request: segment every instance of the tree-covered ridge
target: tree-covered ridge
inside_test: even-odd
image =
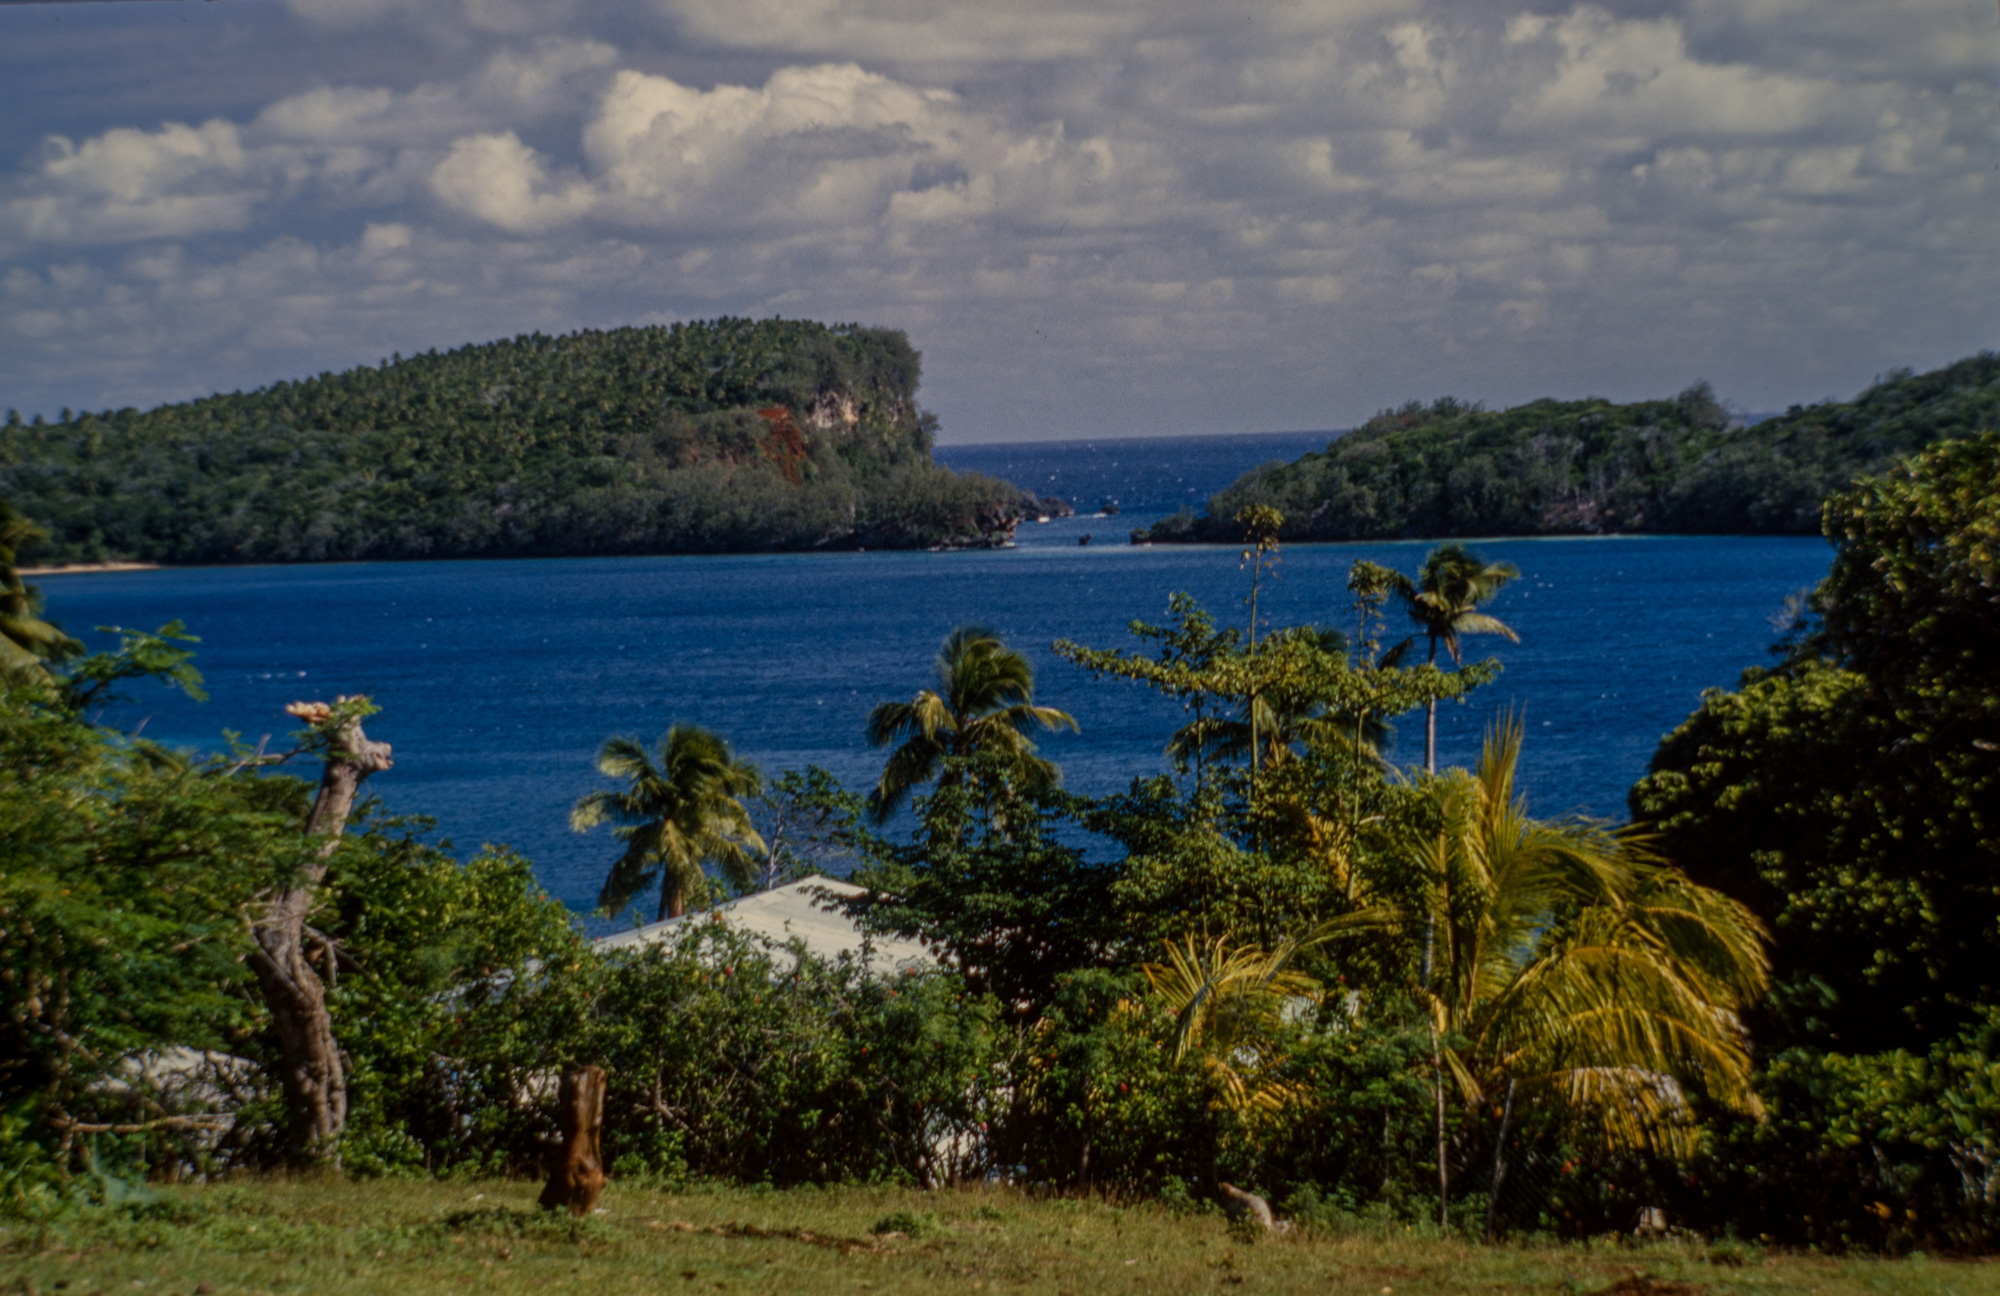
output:
[[[1500,412],[1447,399],[1390,410],[1296,462],[1253,469],[1213,498],[1205,515],[1183,514],[1134,535],[1135,540],[1233,541],[1241,537],[1233,518],[1252,505],[1275,507],[1288,519],[1283,535],[1292,540],[1599,533],[1818,534],[1821,500],[1862,476],[1877,473],[1939,440],[1963,437],[2000,423],[2000,355],[1986,350],[1930,373],[1892,372],[1851,401],[1799,406],[1749,427],[1731,418],[1703,383],[1671,399],[1618,404],[1598,398],[1564,402],[1545,399]]]
[[[126,409],[25,424],[11,414],[0,440],[0,491],[53,536],[37,555],[49,561],[132,559],[176,563],[622,553],[981,543],[1008,532],[1020,492],[997,480],[948,472],[929,457],[934,421],[917,407],[920,356],[900,331],[784,320],[722,319],[710,322],[519,337],[141,411]]]

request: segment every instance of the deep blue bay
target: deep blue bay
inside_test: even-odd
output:
[[[150,689],[109,719],[158,739],[213,749],[225,728],[280,738],[293,726],[280,710],[287,701],[366,691],[383,707],[369,733],[395,745],[397,766],[369,784],[391,810],[428,814],[461,850],[503,841],[530,855],[551,892],[583,911],[616,849],[606,836],[569,833],[567,807],[597,783],[591,758],[607,734],[656,736],[676,720],[714,725],[771,772],[818,762],[858,789],[871,782],[881,759],[861,737],[868,708],[924,686],[939,638],[965,620],[989,621],[1037,662],[1042,700],[1074,712],[1084,732],[1046,741],[1074,789],[1104,793],[1163,767],[1161,748],[1181,717],[1175,706],[1138,687],[1094,681],[1047,651],[1056,638],[1127,647],[1131,619],[1162,620],[1170,592],[1188,590],[1221,617],[1241,621],[1247,579],[1232,548],[1128,546],[1126,531],[1178,507],[1189,487],[1160,480],[1156,467],[1199,461],[1211,491],[1254,462],[1310,449],[1310,441],[1278,452],[1274,438],[1199,438],[1176,452],[1125,445],[943,448],[940,459],[989,472],[988,457],[1034,458],[1086,506],[1107,495],[1125,502],[1123,515],[1024,525],[1017,548],[999,551],[390,563],[199,569],[41,577],[51,616],[75,632],[110,623],[149,628],[178,617],[197,635],[212,698],[205,706]],[[1534,810],[1622,817],[1625,791],[1706,687],[1732,684],[1744,667],[1764,661],[1784,597],[1823,576],[1831,551],[1817,538],[1646,538],[1485,541],[1479,552],[1517,563],[1523,576],[1491,605],[1523,641],[1471,640],[1506,665],[1500,681],[1440,715],[1443,760],[1470,762],[1483,724],[1502,706],[1522,707],[1529,727],[1523,780]],[[1262,605],[1267,624],[1350,623],[1344,573],[1360,557],[1415,571],[1429,545],[1414,543],[1290,546]],[[1421,726],[1406,721],[1398,758],[1420,759]],[[1013,479],[1047,494],[1065,491],[1016,468]]]

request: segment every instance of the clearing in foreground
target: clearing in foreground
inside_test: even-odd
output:
[[[990,1190],[927,1193],[897,1189],[648,1191],[612,1185],[600,1213],[579,1222],[535,1210],[536,1186],[516,1181],[355,1183],[320,1180],[169,1189],[143,1205],[0,1229],[0,1291],[72,1294],[380,1293],[485,1292],[577,1293],[852,1292],[938,1296],[945,1292],[1065,1293],[1069,1296],[1269,1291],[1401,1296],[1469,1292],[1663,1296],[1894,1293],[1960,1296],[2000,1293],[2000,1267],[1986,1262],[1850,1259],[1760,1252],[1757,1248],[1669,1239],[1644,1245],[1527,1243],[1492,1246],[1422,1237],[1396,1225],[1251,1238],[1216,1217]]]

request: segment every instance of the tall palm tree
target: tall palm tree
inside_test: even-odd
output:
[[[40,679],[46,688],[46,662],[80,654],[84,646],[41,618],[42,601],[38,589],[22,582],[17,570],[17,551],[48,534],[4,500],[0,500],[0,676],[27,675]]]
[[[689,897],[705,885],[704,863],[715,863],[739,885],[747,885],[765,848],[741,799],[759,793],[763,782],[756,766],[734,757],[727,741],[711,730],[691,725],[675,725],[660,741],[657,765],[637,740],[618,736],[605,742],[597,761],[598,772],[627,784],[622,790],[597,790],[580,798],[571,811],[571,827],[580,833],[608,821],[627,846],[600,889],[599,904],[608,913],[618,914],[657,880],[660,886],[659,919],[684,915]]]
[[[1435,664],[1440,644],[1445,648],[1454,665],[1461,664],[1461,636],[1472,634],[1496,634],[1519,643],[1519,634],[1500,620],[1477,610],[1479,604],[1490,600],[1503,586],[1520,575],[1517,567],[1507,562],[1485,563],[1462,544],[1450,543],[1431,551],[1416,582],[1397,573],[1391,589],[1428,643],[1427,663]],[[1436,771],[1436,699],[1432,699],[1426,706],[1425,770],[1433,775]],[[1406,639],[1384,658],[1387,665],[1401,658],[1412,642]]]
[[[1751,912],[1719,893],[1700,887],[1649,854],[1642,840],[1585,823],[1531,820],[1514,789],[1522,731],[1511,716],[1489,730],[1477,772],[1456,771],[1427,785],[1436,827],[1406,832],[1391,843],[1407,880],[1401,898],[1332,925],[1335,931],[1389,930],[1436,945],[1435,968],[1413,989],[1429,1018],[1436,1089],[1441,1223],[1449,1190],[1445,1107],[1448,1088],[1475,1102],[1505,1096],[1507,1119],[1518,1097],[1537,1097],[1590,1127],[1606,1147],[1686,1150],[1695,1134],[1684,1086],[1697,1085],[1725,1107],[1755,1111],[1750,1059],[1736,1012],[1766,985],[1765,933]],[[1505,1166],[1496,1153],[1495,1184]]]
[[[909,702],[884,702],[873,709],[868,719],[867,738],[876,747],[895,745],[877,785],[868,798],[868,810],[876,823],[886,822],[921,784],[937,779],[964,779],[962,767],[954,774],[957,758],[982,757],[1003,785],[1022,791],[1053,785],[1060,776],[1054,764],[1041,757],[1028,734],[1033,728],[1077,730],[1076,720],[1066,712],[1033,703],[1033,669],[1023,655],[1005,645],[992,628],[969,623],[946,636],[935,661],[937,688],[920,690]]]

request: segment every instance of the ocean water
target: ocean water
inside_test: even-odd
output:
[[[1087,504],[1117,497],[1124,513],[1024,526],[1018,547],[999,551],[381,563],[195,569],[41,577],[51,617],[95,644],[94,625],[154,626],[178,617],[197,635],[212,698],[205,706],[150,688],[106,718],[171,743],[213,748],[226,728],[279,741],[292,727],[284,703],[365,691],[384,709],[368,730],[395,747],[396,765],[368,785],[392,810],[430,815],[459,850],[497,841],[524,850],[553,894],[585,911],[616,849],[605,833],[574,835],[565,825],[568,806],[599,783],[591,758],[609,734],[654,738],[678,720],[713,725],[770,772],[817,762],[859,790],[872,782],[881,761],[862,736],[868,709],[926,686],[938,640],[966,620],[989,622],[1037,663],[1040,699],[1075,713],[1083,732],[1049,737],[1044,747],[1077,790],[1106,793],[1165,766],[1160,750],[1182,717],[1176,706],[1139,687],[1094,681],[1048,652],[1056,638],[1126,647],[1131,619],[1162,620],[1170,593],[1187,590],[1225,620],[1243,621],[1248,579],[1230,547],[1131,547],[1125,532],[1206,494],[1273,452],[1204,438],[1136,453],[1128,443],[945,450],[961,467],[1008,458],[1022,484],[1064,483]],[[1524,787],[1536,812],[1622,817],[1625,795],[1662,737],[1687,715],[1705,687],[1726,686],[1765,656],[1784,597],[1823,576],[1831,551],[1818,539],[1642,538],[1486,541],[1481,554],[1517,563],[1523,575],[1491,604],[1523,641],[1469,640],[1506,666],[1498,682],[1440,713],[1442,760],[1471,762],[1483,726],[1504,706],[1525,713]],[[1349,623],[1345,571],[1359,557],[1415,571],[1429,546],[1417,543],[1289,546],[1261,603],[1266,624]],[[1421,760],[1421,717],[1408,719],[1395,757]]]
[[[1018,443],[938,447],[934,457],[955,469],[979,472],[1009,480],[1039,495],[1060,497],[1073,505],[1079,514],[1095,513],[1108,502],[1126,513],[1155,518],[1169,515],[1184,507],[1199,510],[1210,496],[1253,467],[1272,461],[1289,462],[1308,452],[1322,450],[1336,434],[1327,430],[1209,437],[1155,437],[1057,443]]]

